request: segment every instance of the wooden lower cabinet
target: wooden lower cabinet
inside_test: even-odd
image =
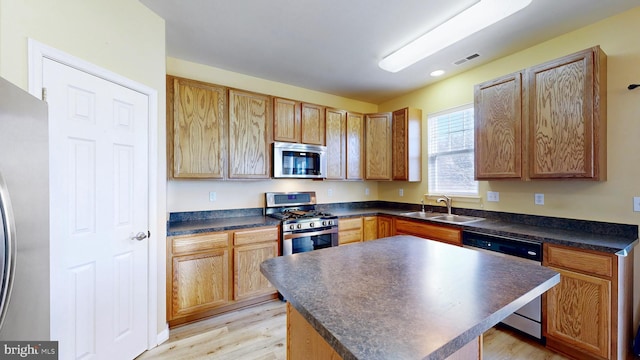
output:
[[[377,219],[377,225],[378,227],[377,232],[378,238],[382,238],[391,236],[394,234],[393,225],[393,219],[390,217],[382,216],[378,216]]]
[[[378,216],[367,216],[363,218],[363,241],[367,241],[374,240],[379,238],[378,233]]]
[[[561,273],[561,280],[559,284],[547,292],[544,297],[544,326],[543,334],[547,340],[547,347],[579,359],[627,359],[633,330],[631,322],[632,314],[632,275],[633,251],[626,256],[575,249],[556,245],[544,244],[543,265]]]
[[[363,217],[357,217],[355,218],[347,218],[338,220],[339,236],[339,245],[343,245],[363,241]]]
[[[228,274],[229,255],[227,249],[215,250],[202,254],[195,255],[177,256],[173,258],[172,266],[173,281],[171,303],[172,317],[176,317],[193,314],[210,308],[224,305],[229,302],[228,287]]]
[[[262,274],[260,271],[260,264],[265,260],[278,256],[278,232],[277,228],[268,228],[253,230],[235,232],[234,237],[234,278],[234,300],[241,300],[261,295],[276,294],[276,290]],[[253,240],[247,243],[247,236]]]
[[[419,221],[415,221],[395,218],[394,221],[394,235],[412,235],[425,238],[462,246],[462,232],[461,230],[445,226],[430,224]]]
[[[262,261],[278,255],[279,241],[279,227],[254,228],[232,232],[218,232],[169,237],[167,239],[167,318],[170,326],[174,326],[278,297],[275,289],[260,272],[259,266]]]

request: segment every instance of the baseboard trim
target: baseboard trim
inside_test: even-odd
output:
[[[164,328],[161,332],[157,334],[157,344],[156,346],[160,345],[165,342],[169,339],[169,327],[168,323],[165,323],[165,327]]]

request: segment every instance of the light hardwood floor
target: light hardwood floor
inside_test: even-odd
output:
[[[198,359],[243,360],[286,360],[286,312],[285,303],[276,300],[259,305],[172,329],[169,340],[163,344],[138,356],[138,360],[155,359]],[[495,327],[484,334],[484,360],[563,360],[567,358],[547,350],[536,342],[518,336],[508,330]]]

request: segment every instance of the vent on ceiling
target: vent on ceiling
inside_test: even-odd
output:
[[[456,65],[460,65],[468,61],[476,58],[480,56],[478,53],[474,53],[474,54],[468,56],[453,63]]]

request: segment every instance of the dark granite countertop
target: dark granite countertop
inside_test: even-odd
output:
[[[543,222],[539,225],[534,225],[502,218],[490,218],[465,224],[454,224],[402,215],[408,210],[396,210],[385,208],[358,208],[354,209],[336,209],[331,212],[340,217],[348,217],[386,215],[405,218],[411,220],[458,228],[464,231],[499,236],[523,239],[543,243],[548,243],[604,252],[625,255],[638,243],[637,232],[634,237],[634,233],[627,228],[634,226],[565,219],[563,223],[554,218],[559,223],[554,226],[549,226]],[[483,213],[474,212],[463,215],[478,216],[483,217]],[[622,231],[617,227],[623,227]]]
[[[427,219],[419,219],[402,215],[409,211],[420,211],[420,206],[413,204],[378,202],[327,204],[315,205],[319,210],[329,212],[342,218],[349,217],[383,215],[402,217],[413,220],[458,228],[466,232],[473,232],[498,236],[518,238],[543,243],[550,243],[622,255],[626,255],[638,242],[638,226],[591,221],[547,217],[463,209],[454,209],[454,213],[485,218],[484,220],[465,224],[450,224]],[[264,226],[275,226],[279,224],[279,220],[263,216],[263,208],[225,210],[177,213],[171,213],[167,228],[167,235],[172,236]],[[427,207],[427,211],[443,211],[440,207]]]
[[[443,359],[477,337],[515,311],[559,282],[560,274],[542,266],[410,236],[396,236],[368,242],[269,259],[262,263],[261,271],[291,304],[344,359]]]

